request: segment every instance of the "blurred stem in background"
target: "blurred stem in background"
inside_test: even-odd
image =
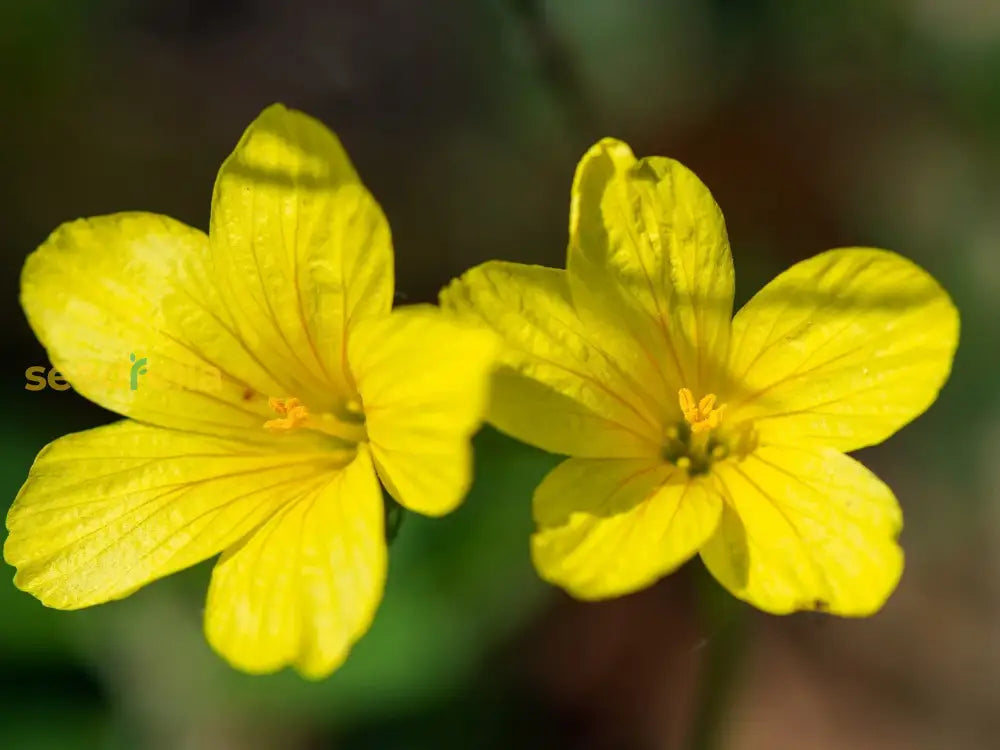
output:
[[[699,683],[699,694],[688,747],[692,750],[724,750],[725,718],[735,692],[748,641],[748,608],[719,585],[703,566],[698,565],[695,583],[699,618],[702,624],[704,651]]]
[[[528,38],[536,59],[538,76],[545,83],[553,98],[563,109],[571,128],[579,132],[589,133],[595,129],[597,118],[591,106],[572,55],[567,52],[548,20],[543,0],[507,0],[507,4],[513,15],[518,19],[523,31]]]

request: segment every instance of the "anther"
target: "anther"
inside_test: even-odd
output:
[[[267,421],[264,425],[265,429],[273,431],[284,431],[293,429],[300,426],[307,421],[309,414],[308,410],[295,396],[286,399],[270,397],[268,401],[269,407],[282,418]]]
[[[363,411],[359,402],[348,401],[343,407],[347,412],[346,416],[327,412],[311,413],[305,405],[297,398],[271,398],[267,399],[269,405],[281,418],[270,420],[264,423],[264,428],[274,432],[286,432],[300,428],[308,429],[350,443],[358,443],[368,440]]]
[[[681,388],[678,393],[678,402],[683,415],[688,424],[690,424],[692,433],[700,433],[717,428],[721,423],[725,405],[715,406],[717,399],[715,394],[708,394],[696,403],[691,389]]]

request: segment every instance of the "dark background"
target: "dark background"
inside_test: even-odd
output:
[[[993,749],[1000,734],[1000,531],[997,374],[1000,277],[1000,4],[970,0],[850,0],[834,3],[769,0],[352,1],[286,0],[0,0],[0,282],[4,347],[0,473],[4,497],[12,500],[39,448],[57,436],[113,419],[70,391],[25,391],[25,368],[48,364],[16,302],[23,258],[63,220],[124,210],[151,210],[206,228],[214,173],[248,123],[273,100],[306,110],[337,132],[393,225],[400,302],[429,301],[450,278],[489,257],[563,266],[571,175],[579,156],[601,135],[623,137],[638,153],[678,157],[704,179],[725,211],[737,269],[738,304],[783,267],[829,247],[856,244],[891,247],[924,265],[949,289],[962,314],[962,341],[952,378],[931,411],[897,436],[859,456],[894,488],[904,508],[907,569],[898,592],[876,618],[846,621],[819,615],[765,616],[716,593],[697,561],[644,593],[597,605],[578,604],[539,582],[528,561],[531,489],[555,460],[486,430],[477,440],[477,484],[464,507],[444,520],[407,517],[392,550],[390,582],[376,624],[340,672],[316,685],[287,674],[255,678],[232,672],[209,650],[201,635],[201,610],[210,563],[152,585],[123,601],[72,614],[49,610],[0,581],[0,746],[7,748],[219,749],[676,748],[698,723],[713,724],[725,750]],[[726,664],[735,666],[730,691],[723,690]]]

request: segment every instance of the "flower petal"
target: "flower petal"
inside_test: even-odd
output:
[[[691,557],[716,529],[722,504],[720,496],[701,482],[688,482],[684,473],[659,460],[599,459],[572,459],[559,464],[541,483],[534,494],[534,515],[539,528],[532,538],[532,559],[542,578],[561,587],[577,598],[591,600],[617,596],[644,588],[669,573]]]
[[[574,301],[584,317],[602,318],[631,335],[659,373],[667,393],[674,395],[684,386],[702,394],[718,388],[714,378],[726,356],[734,290],[733,266],[723,216],[707,188],[690,170],[674,160],[652,156],[637,161],[626,143],[606,138],[591,148],[578,165],[572,188],[567,268]]]
[[[253,350],[264,361],[288,361],[300,382],[289,392],[323,412],[331,381],[340,389],[351,388],[345,360],[345,331],[352,318],[388,313],[393,298],[393,259],[389,227],[377,203],[363,186],[337,137],[314,118],[273,104],[252,123],[221,168],[214,189],[210,233],[216,274],[224,300],[233,309],[241,337],[253,343]]]
[[[60,438],[41,451],[7,516],[8,537],[4,546],[4,560],[17,568],[15,584],[55,609],[77,609],[125,596],[144,584],[204,560],[239,540],[294,495],[305,481],[349,461],[350,454],[316,450],[312,453],[289,453],[278,443],[269,449],[124,421]]]
[[[648,456],[656,454],[662,432],[655,397],[659,381],[640,383],[633,374],[639,362],[625,366],[611,359],[600,342],[607,338],[585,326],[573,308],[564,270],[492,261],[470,270],[441,292],[442,304],[462,316],[488,326],[502,337],[501,367],[494,376],[488,420],[511,436],[551,452],[577,456],[609,457]],[[630,348],[635,356],[640,356],[636,347]]]
[[[243,542],[225,552],[214,569],[208,596],[205,620],[206,638],[234,667],[252,673],[268,673],[292,664],[305,677],[316,679],[327,676],[343,662],[351,647],[369,629],[382,595],[387,568],[382,495],[367,448],[361,447],[355,459],[343,470],[301,486],[282,509]]]
[[[291,388],[288,369],[258,360],[235,333],[235,324],[210,281],[209,245],[205,234],[166,217],[141,213],[126,213],[79,220],[62,225],[27,259],[22,274],[21,301],[33,330],[46,348],[52,362],[80,394],[108,409],[155,425],[235,437],[268,439],[261,425],[273,416],[265,396]]]
[[[807,440],[848,451],[880,442],[930,407],[949,374],[958,340],[959,316],[948,295],[927,272],[893,252],[867,248],[831,250],[797,264],[773,280],[740,310],[734,319],[730,373],[740,391],[731,397],[727,419],[754,419],[763,437],[780,436],[782,442]]]
[[[363,404],[368,436],[380,478],[397,501],[410,510],[434,516],[450,512],[462,501],[472,479],[472,449],[469,441],[481,424],[488,394],[489,374],[495,360],[497,341],[488,331],[464,324],[430,305],[398,309],[388,316],[361,321],[351,329],[347,353]]]
[[[901,511],[890,489],[857,461],[830,448],[764,446],[739,463],[722,463],[716,473],[728,502],[718,531],[702,550],[702,558],[712,573],[733,595],[771,613],[781,614],[799,610],[821,610],[844,616],[869,616],[880,608],[897,585],[903,566],[903,553],[895,541],[902,525]]]

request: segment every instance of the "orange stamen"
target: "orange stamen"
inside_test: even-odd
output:
[[[700,401],[696,402],[692,391],[687,388],[680,388],[678,395],[679,403],[683,416],[690,425],[692,433],[696,434],[717,428],[721,423],[725,405],[715,406],[717,399],[715,394],[709,394],[703,397]]]
[[[308,409],[295,397],[285,399],[272,397],[267,400],[270,408],[280,415],[281,419],[276,419],[265,422],[264,427],[272,431],[287,431],[303,425],[309,418]]]

